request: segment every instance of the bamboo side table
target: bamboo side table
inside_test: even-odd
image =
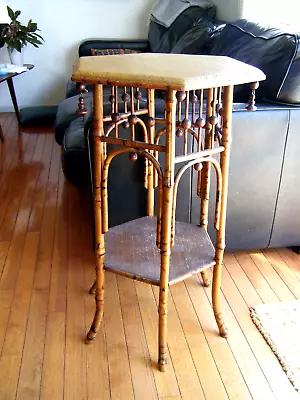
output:
[[[213,290],[212,294],[213,308],[220,335],[226,337],[227,331],[222,315],[220,301],[221,270],[225,245],[225,231],[233,90],[233,85],[251,82],[255,82],[265,79],[264,74],[256,68],[227,57],[153,54],[122,55],[80,58],[74,68],[72,79],[77,82],[94,84],[94,125],[93,140],[94,162],[94,201],[95,223],[96,280],[90,292],[95,292],[96,310],[93,322],[86,338],[86,343],[91,343],[99,328],[104,313],[104,286],[105,270],[144,282],[159,286],[159,369],[165,372],[167,361],[167,331],[168,287],[200,271],[205,285],[210,283],[205,270],[213,266]],[[139,157],[145,158],[144,184],[147,191],[147,216],[112,228],[108,229],[108,194],[107,185],[109,168],[112,160],[121,153],[128,153],[130,161],[134,161]],[[198,174],[197,192],[201,203],[201,218],[199,226],[175,221],[176,200],[179,181],[184,172],[193,166]],[[215,215],[216,243],[214,248],[207,231],[208,219],[208,209],[211,166],[216,171],[217,181]],[[165,90],[165,109],[164,118],[155,118],[155,89]],[[105,115],[103,103],[103,85],[111,85],[110,111]],[[196,144],[194,152],[188,153],[187,139],[190,134]],[[183,140],[183,155],[175,156],[176,142]],[[141,107],[142,94],[140,88],[147,88],[147,107]],[[130,140],[120,136],[120,125],[130,131]],[[80,95],[78,113],[85,113],[84,98]],[[154,216],[154,193],[156,189],[158,193],[157,217]],[[136,138],[137,125],[143,131],[144,140],[139,142]],[[252,86],[252,104],[254,108],[256,82]],[[164,166],[159,162],[158,153],[164,154]],[[175,168],[177,164],[182,165],[175,175]],[[108,151],[108,144],[113,145],[113,151]],[[160,144],[163,136],[166,144]],[[84,89],[83,84],[79,84],[80,90]],[[214,155],[221,156],[218,162]]]

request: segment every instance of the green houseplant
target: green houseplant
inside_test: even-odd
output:
[[[34,47],[38,47],[43,44],[44,40],[42,36],[36,32],[40,31],[37,26],[37,24],[30,19],[27,24],[28,25],[23,25],[18,19],[21,13],[20,9],[14,12],[8,5],[7,7],[8,15],[11,21],[3,27],[1,36],[0,41],[0,47],[3,47],[6,43],[10,57],[12,63],[14,64],[13,56],[16,52],[21,53],[23,48],[29,44],[33,45]]]

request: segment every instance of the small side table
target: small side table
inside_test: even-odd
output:
[[[264,80],[266,76],[256,68],[227,57],[162,54],[119,55],[80,58],[74,68],[72,80],[94,84],[94,129],[93,134],[95,239],[96,265],[96,281],[91,290],[95,292],[96,308],[94,319],[86,338],[86,344],[91,343],[95,337],[103,317],[105,270],[159,287],[159,305],[158,362],[160,371],[165,371],[167,362],[167,322],[169,286],[181,281],[194,274],[201,273],[204,285],[209,285],[206,269],[213,266],[212,305],[221,337],[227,337],[227,329],[222,315],[220,293],[221,273],[225,243],[225,232],[233,91],[233,85]],[[145,159],[144,185],[147,190],[147,216],[109,229],[108,212],[108,182],[110,165],[114,158],[126,152],[133,163],[139,156]],[[197,194],[200,200],[201,216],[198,227],[175,220],[177,189],[182,176],[188,168],[194,168],[198,176]],[[214,247],[207,231],[210,184],[210,171],[213,167],[216,173],[217,185],[214,219],[216,239]],[[157,89],[165,91],[164,104],[164,118],[158,118],[155,114],[155,93]],[[111,85],[110,110],[103,106],[103,85]],[[85,113],[84,98],[82,94],[79,99],[78,113]],[[158,193],[157,216],[154,216],[154,190]],[[141,87],[147,90],[146,104],[141,102],[142,94]],[[254,109],[254,91],[258,84],[253,84],[251,109]],[[190,151],[187,144],[190,135],[195,144]],[[144,136],[138,141],[137,126]],[[175,150],[177,146],[184,151],[179,156]]]
[[[6,81],[9,89],[10,94],[14,108],[18,123],[20,123],[20,114],[18,106],[17,100],[13,83],[13,79],[14,77],[22,74],[34,68],[34,65],[30,64],[25,64],[23,65],[27,67],[27,70],[20,73],[10,73],[3,75],[0,76],[0,83],[1,83]],[[3,133],[1,137],[1,141],[3,141]]]

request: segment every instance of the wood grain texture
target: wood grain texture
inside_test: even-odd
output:
[[[261,298],[263,302],[278,302],[279,300],[267,281],[264,278],[261,272],[257,267],[253,260],[247,252],[239,252],[235,255],[237,260],[248,277],[254,287]]]
[[[247,293],[249,304],[242,298],[244,293],[243,287],[239,280],[234,281],[225,268],[223,275],[223,293],[231,304],[231,308],[251,348],[256,350],[255,353],[256,358],[268,382],[274,393],[278,393],[282,397],[286,396],[292,398],[295,390],[288,383],[284,372],[279,364],[272,364],[273,354],[269,346],[265,342],[261,341],[261,337],[260,333],[252,322],[248,317],[248,313],[249,305],[253,303],[253,299],[249,298],[255,292],[253,288],[248,288]],[[270,278],[271,280],[274,274],[270,273]],[[231,262],[226,260],[226,265]],[[255,304],[259,304],[256,301]]]
[[[117,399],[134,399],[133,383],[130,370],[130,366],[127,345],[125,335],[122,315],[118,290],[117,289],[117,278],[114,274],[108,273],[106,275],[106,305],[105,318],[106,337],[109,372],[109,376],[111,387],[111,397]]]
[[[144,330],[146,339],[148,346],[150,358],[152,364],[156,386],[159,397],[177,396],[180,393],[172,361],[168,354],[169,363],[167,371],[163,374],[157,369],[157,334],[158,324],[157,313],[157,306],[151,287],[140,282],[136,281],[135,284]]]
[[[179,319],[174,306],[171,295],[168,302],[168,323],[170,334],[168,340],[168,346],[174,369],[182,397],[193,399],[204,399],[203,391],[192,359],[190,356],[190,350]],[[153,287],[157,303],[158,301],[158,289]],[[186,357],[188,353],[189,357]]]
[[[13,300],[10,317],[8,323],[3,347],[0,360],[0,400],[15,398],[18,385],[18,381],[21,364],[24,343],[27,327],[27,322],[33,283],[33,279],[35,270],[39,237],[39,233],[28,233],[26,236],[24,249]]]
[[[245,382],[244,377],[227,341],[220,337],[217,333],[217,326],[211,310],[211,306],[203,288],[200,286],[200,281],[193,277],[185,281],[185,284],[206,339],[224,385],[229,398],[232,399],[251,399],[251,395]]]
[[[276,295],[280,301],[288,301],[295,300],[295,296],[291,292],[275,270],[272,267],[267,258],[263,255],[261,251],[249,251],[250,256],[261,273],[265,279],[267,278],[269,284]]]
[[[240,324],[236,324],[236,317],[228,303],[225,299],[224,293],[222,291],[221,296],[224,306],[224,310],[230,331],[230,335],[228,336],[227,341],[243,375],[252,397],[257,398],[270,399],[275,399],[275,396],[266,379],[260,366],[247,341],[247,337],[243,333]],[[210,288],[205,288],[208,295],[208,299],[210,300]]]
[[[279,254],[276,250],[272,249],[263,250],[263,253],[277,273],[286,284],[293,295],[298,299],[300,298],[300,287],[297,279],[295,279],[296,276],[289,266]]]
[[[122,312],[122,316],[124,327],[127,347],[132,379],[134,394],[135,398],[148,399],[157,399],[157,394],[152,367],[143,327],[134,283],[130,280],[120,276],[117,279],[118,288],[120,296],[120,301]]]
[[[217,367],[202,329],[190,298],[185,286],[184,283],[180,283],[171,287],[171,292],[178,316],[180,320],[193,361],[202,387],[205,398],[216,399],[228,399],[228,397]],[[215,382],[212,386],[211,382]]]
[[[40,230],[41,234],[37,266],[34,285],[35,289],[48,289],[50,284],[51,264],[51,260],[53,251],[54,235],[55,227],[56,205],[58,192],[58,185],[60,166],[60,150],[56,145],[53,150],[46,194],[45,205]]]
[[[64,389],[64,379],[65,357],[65,341],[66,319],[65,313],[61,312],[53,312],[47,314],[47,328],[46,337],[44,358],[42,378],[41,386],[40,399],[44,400],[51,399],[63,399]]]
[[[18,385],[17,399],[22,400],[36,400],[40,398],[40,389],[42,373],[42,368],[44,356],[45,334],[48,299],[48,290],[33,290],[32,295],[30,309],[28,316],[28,320],[21,367]]]
[[[67,290],[66,297],[67,301],[66,316],[66,336],[65,359],[64,394],[64,399],[84,399],[87,397],[86,370],[86,351],[82,334],[85,328],[84,303],[82,296],[84,289],[84,281],[81,246],[81,226],[82,208],[81,195],[74,187],[70,187],[70,194],[68,197],[68,242],[67,246],[68,250],[67,271]]]

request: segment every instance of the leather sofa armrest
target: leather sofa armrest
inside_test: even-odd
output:
[[[91,48],[102,50],[100,49],[127,49],[134,50],[142,52],[146,52],[150,51],[149,44],[148,40],[131,40],[125,41],[98,39],[88,39],[81,43],[79,47],[78,52],[79,57],[86,56],[91,56]]]

